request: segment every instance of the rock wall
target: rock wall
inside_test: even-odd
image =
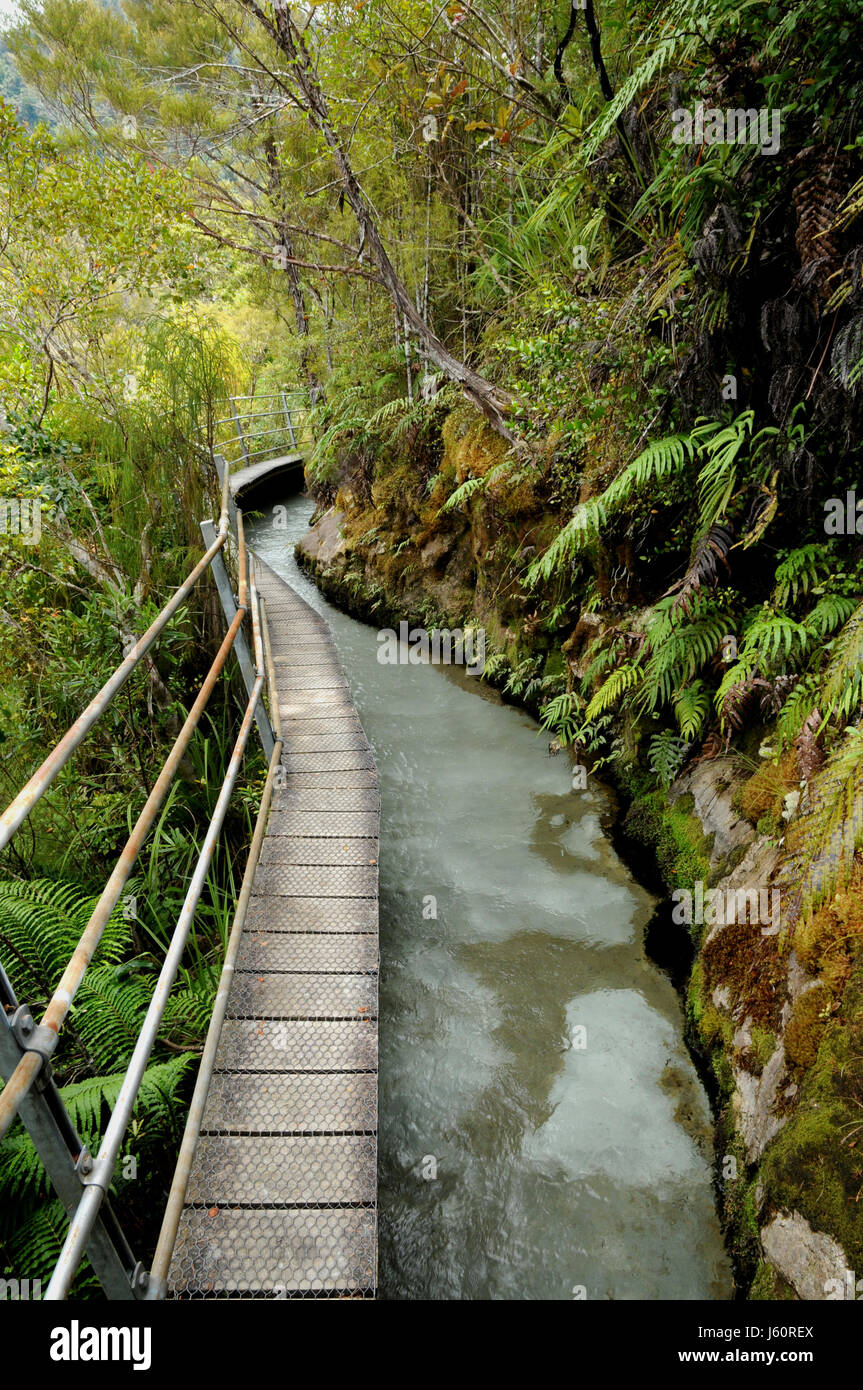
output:
[[[717,1120],[717,1197],[741,1288],[752,1298],[815,1299],[853,1296],[855,1266],[863,1272],[863,1161],[856,1158],[858,1132],[863,1151],[863,974],[842,944],[863,934],[863,899],[853,893],[791,931],[766,931],[758,920],[692,923],[692,965],[687,991],[690,1046],[713,1079]],[[584,672],[590,644],[625,612],[605,595],[602,609],[543,614],[517,580],[526,560],[542,549],[560,524],[526,482],[506,476],[484,488],[480,504],[446,510],[443,503],[462,482],[490,472],[501,446],[469,412],[457,411],[445,422],[440,453],[422,468],[409,458],[387,459],[364,487],[345,469],[334,498],[297,547],[297,558],[334,602],[381,628],[403,620],[426,627],[484,626],[488,650],[501,656],[508,696],[535,710]],[[722,755],[720,744],[689,765],[667,791],[645,790],[637,769],[621,790],[630,804],[623,830],[652,853],[669,890],[701,883],[703,892],[771,891],[782,842],[783,807],[798,794],[796,764]],[[636,633],[640,617],[631,598],[623,620]],[[687,930],[674,922],[669,899],[667,932]]]

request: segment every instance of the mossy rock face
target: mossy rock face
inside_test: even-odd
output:
[[[762,1261],[758,1266],[755,1277],[752,1282],[748,1295],[750,1301],[798,1301],[795,1292],[779,1273],[767,1261]]]
[[[786,1057],[790,1068],[797,1077],[815,1063],[823,1034],[827,1026],[832,1002],[831,992],[820,982],[799,996],[785,1030],[784,1039]]]
[[[707,882],[709,872],[712,837],[705,835],[699,819],[682,808],[683,797],[671,806],[663,792],[651,792],[633,803],[624,821],[624,831],[634,839],[654,849],[660,871],[667,884],[672,887],[691,888],[696,881]]]
[[[751,1031],[752,1043],[746,1058],[748,1069],[755,1074],[760,1074],[772,1057],[776,1049],[778,1040],[776,1035],[772,1030],[755,1026]]]
[[[801,917],[794,929],[794,948],[801,963],[810,973],[819,975],[825,984],[840,997],[850,977],[853,959],[863,950],[863,871],[856,869],[846,890],[836,894],[832,901],[823,905],[815,912]]]
[[[545,659],[543,674],[545,678],[566,678],[567,670],[565,659],[560,651],[552,651]]]
[[[757,826],[764,816],[769,816],[775,820],[778,826],[782,825],[781,813],[785,796],[797,783],[796,755],[792,751],[783,755],[778,764],[767,763],[734,792],[732,799],[733,808]]]
[[[863,963],[859,958],[836,1017],[825,1023],[814,1063],[803,1076],[795,1110],[768,1150],[762,1163],[762,1175],[774,1209],[799,1211],[815,1230],[826,1232],[843,1247],[853,1269],[863,1269],[863,1057]],[[801,1029],[801,1046],[807,1054],[812,1038]]]
[[[708,884],[712,888],[729,876],[745,857],[749,849],[749,843],[737,845],[725,856],[716,862],[709,875]]]
[[[739,1009],[741,1016],[749,1016],[754,1026],[778,1032],[781,1009],[785,994],[786,967],[779,955],[776,936],[764,936],[760,924],[749,922],[734,922],[722,927],[712,935],[703,948],[701,958],[707,988],[725,987],[729,992],[732,1006]]]

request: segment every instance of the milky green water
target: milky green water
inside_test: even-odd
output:
[[[379,665],[376,632],[336,610],[297,569],[293,543],[307,528],[311,503],[287,498],[287,530],[264,520],[251,528],[252,547],[328,619],[377,763],[381,786],[380,1223],[380,1297],[396,1299],[724,1299],[732,1296],[731,1272],[719,1231],[711,1189],[711,1124],[707,1100],[682,1040],[682,1006],[670,982],[644,955],[641,935],[655,904],[616,856],[600,825],[609,794],[597,781],[573,792],[567,757],[550,757],[535,722],[453,667]]]

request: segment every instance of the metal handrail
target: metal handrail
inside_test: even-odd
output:
[[[262,619],[264,654],[271,715],[275,739],[246,866],[194,1091],[189,1109],[174,1176],[155,1251],[145,1297],[152,1301],[164,1299],[167,1293],[167,1280],[214,1068],[254,879],[266,827],[276,771],[280,764],[283,742],[275,674],[265,610]]]
[[[0,1138],[23,1105],[31,1123],[38,1119],[43,1159],[55,1184],[58,1173],[64,1180],[65,1201],[71,1214],[68,1234],[45,1296],[49,1300],[65,1299],[84,1251],[95,1243],[115,1289],[125,1267],[130,1286],[117,1296],[142,1297],[148,1279],[139,1265],[129,1272],[130,1252],[109,1210],[107,1222],[100,1212],[112,1182],[115,1164],[177,972],[233,792],[254,719],[272,747],[274,735],[261,698],[267,672],[254,571],[248,564],[242,513],[235,511],[239,574],[237,604],[223,592],[228,582],[220,554],[230,533],[228,469],[223,470],[220,524],[204,555],[149,628],[0,819],[0,849],[10,839],[158,637],[204,570],[218,562],[216,576],[229,624],[226,635],[132,831],[38,1026],[24,1005],[5,1023],[6,1037],[14,1037],[21,1054],[0,1096]],[[248,703],[208,830],[120,1091],[95,1161],[84,1151],[71,1155],[70,1148],[77,1140],[51,1076],[50,1062],[75,996],[228,657],[242,637],[245,614],[251,614],[254,649],[254,679],[245,671]],[[67,1123],[57,1139],[39,1110],[40,1101]],[[72,1168],[83,1188],[76,1208],[67,1175]],[[275,742],[268,775],[270,791],[277,751],[281,750],[280,736]],[[60,1145],[61,1152],[53,1154],[50,1144]],[[41,1073],[40,1091],[32,1090]]]
[[[233,426],[235,433],[232,437],[212,440],[211,451],[218,449],[229,465],[249,466],[252,461],[266,456],[270,445],[250,450],[248,446],[250,442],[262,439],[271,439],[282,433],[287,435],[293,450],[297,451],[297,432],[305,432],[305,421],[301,424],[295,420],[296,404],[289,404],[288,395],[295,394],[283,389],[277,392],[223,398],[232,412],[231,416],[211,421],[211,428],[215,433],[227,426]],[[240,401],[264,402],[268,399],[279,399],[280,405],[274,409],[244,410],[238,407]],[[258,430],[248,431],[248,423],[257,419],[276,417],[284,414],[284,425],[275,424]]]
[[[59,1301],[66,1297],[85,1249],[86,1242],[111,1183],[117,1158],[188,938],[240,768],[265,678],[256,594],[252,577],[252,614],[257,675],[207,833],[152,997],[107,1128],[64,1244],[45,1294],[46,1301]],[[241,602],[236,619],[241,622],[246,608]]]
[[[242,412],[240,418],[245,419],[252,419],[284,414],[282,407],[278,407],[272,410],[256,412]],[[214,426],[234,423],[233,417],[228,417],[218,420],[213,420],[212,425]]]

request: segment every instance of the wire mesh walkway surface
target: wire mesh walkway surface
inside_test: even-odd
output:
[[[257,560],[258,589],[265,600],[284,746],[244,929],[168,1279],[169,1297],[373,1297],[376,1278],[376,1168],[379,790],[374,762],[325,621],[267,566]]]

